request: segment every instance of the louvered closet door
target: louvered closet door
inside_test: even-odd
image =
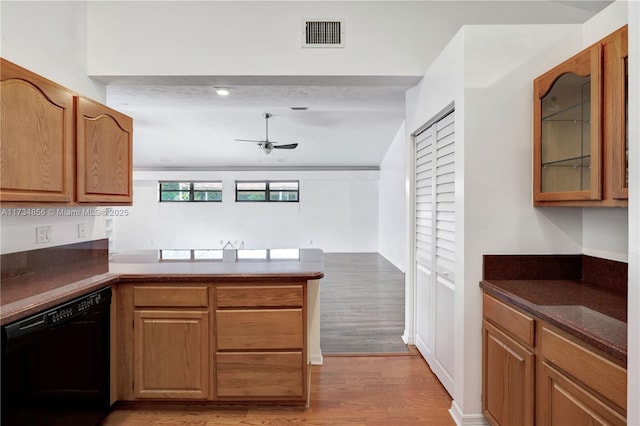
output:
[[[453,111],[436,121],[425,130],[416,136],[416,170],[415,231],[416,345],[444,386],[451,393],[453,389],[453,357],[455,269],[455,118]]]

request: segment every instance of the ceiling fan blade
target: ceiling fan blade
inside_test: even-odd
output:
[[[266,142],[261,140],[256,140],[240,139],[234,139],[235,141],[248,142],[257,143],[261,143]]]
[[[274,145],[273,148],[278,149],[295,149],[298,145],[298,143],[294,143],[292,144],[278,145]]]

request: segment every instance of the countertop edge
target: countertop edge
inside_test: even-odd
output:
[[[24,318],[73,299],[101,288],[115,284],[118,280],[118,276],[110,273],[106,273],[66,284],[51,290],[33,295],[2,306],[0,314],[0,327],[10,323]]]
[[[249,282],[257,280],[266,281],[305,281],[322,279],[325,276],[323,272],[315,273],[283,273],[279,274],[275,273],[270,274],[268,273],[262,274],[258,273],[252,274],[159,274],[117,274],[119,281],[134,282],[181,282],[185,281],[204,282],[222,281],[231,282]]]
[[[0,327],[22,319],[101,288],[112,285],[116,285],[121,282],[137,282],[141,283],[150,282],[214,282],[218,281],[231,282],[253,282],[257,280],[269,282],[294,282],[318,280],[324,277],[324,272],[314,273],[262,274],[166,274],[159,275],[149,274],[129,274],[107,273],[97,275],[77,281],[71,282],[48,291],[40,293],[0,306]]]
[[[482,280],[479,286],[488,293],[502,301],[510,304],[516,307],[538,319],[545,321],[603,352],[608,354],[620,361],[626,366],[627,362],[627,352],[626,348],[622,348],[612,342],[574,327],[567,323],[559,320],[542,312],[536,305],[521,298],[492,284],[490,281]]]

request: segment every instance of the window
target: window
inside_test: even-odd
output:
[[[159,202],[222,202],[222,181],[197,182],[169,181],[159,182]]]
[[[236,201],[241,202],[299,202],[299,181],[236,181]]]

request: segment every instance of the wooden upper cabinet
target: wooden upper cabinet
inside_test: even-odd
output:
[[[1,104],[0,139],[0,202],[51,202],[68,203],[73,201],[74,151],[74,134],[73,93],[50,81],[10,62],[0,58],[0,100]]]
[[[605,172],[605,180],[606,184],[605,191],[607,197],[616,200],[628,200],[628,28],[626,26],[602,40],[604,73],[603,98],[604,107],[603,126],[605,146],[604,154],[606,167]]]
[[[581,52],[534,80],[534,205],[583,206],[627,206],[628,146],[626,131],[628,97],[627,76],[627,27],[625,26]]]
[[[85,98],[77,97],[77,202],[120,203],[132,203],[132,138],[133,124],[131,118],[101,104]]]
[[[84,98],[65,88],[0,57],[1,138],[0,143],[0,201],[18,204],[56,203],[70,205],[79,204],[132,205],[132,118],[94,101]]]
[[[534,201],[600,200],[602,195],[601,176],[601,133],[600,129],[601,103],[601,77],[602,59],[601,48],[598,44],[576,55],[538,78],[534,82]]]

